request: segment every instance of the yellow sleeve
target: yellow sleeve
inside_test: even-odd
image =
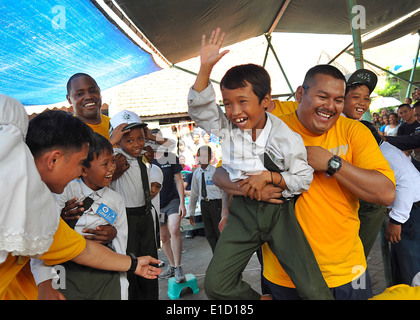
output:
[[[393,171],[390,167],[388,162],[383,155],[375,139],[369,130],[362,123],[354,121],[350,130],[355,132],[359,130],[358,134],[349,134],[355,141],[352,145],[357,147],[352,154],[356,155],[352,162],[352,164],[360,168],[379,171],[392,181],[395,186],[395,176]]]
[[[278,117],[295,112],[297,108],[298,104],[298,102],[294,101],[287,101],[273,100],[275,104],[275,108],[271,111],[272,114]]]
[[[84,250],[86,246],[86,241],[84,237],[69,227],[66,222],[60,218],[59,225],[53,239],[53,243],[47,252],[42,255],[39,259],[43,260],[46,264],[51,265],[59,264],[70,260],[74,258],[80,254]]]
[[[386,289],[384,292],[371,298],[370,300],[419,300],[420,298],[420,287],[411,287],[407,285],[403,284],[401,284]]]

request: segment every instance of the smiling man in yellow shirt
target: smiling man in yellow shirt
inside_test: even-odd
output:
[[[308,191],[302,194],[297,200],[295,207],[297,218],[313,250],[328,285],[333,291],[336,299],[365,299],[370,297],[371,293],[363,248],[359,235],[360,222],[358,217],[359,197],[368,201],[388,205],[393,201],[395,194],[395,180],[393,172],[384,158],[370,132],[356,121],[339,116],[343,108],[345,81],[334,67],[321,65],[311,69],[305,78],[304,84],[297,89],[296,96],[299,103],[297,112],[280,117],[291,129],[301,135],[308,151],[308,161],[315,171],[313,181]],[[266,243],[263,247],[264,267],[264,276],[268,282],[275,298],[296,298],[292,291],[284,288],[294,288],[293,284],[278,262]],[[362,289],[366,283],[366,290]]]
[[[335,299],[369,299],[372,294],[363,246],[359,237],[360,222],[358,216],[359,198],[376,204],[391,205],[395,196],[395,177],[372,135],[360,122],[340,116],[343,109],[346,81],[341,72],[334,67],[327,65],[319,65],[310,69],[306,75],[302,86],[297,87],[296,95],[298,106],[296,111],[279,117],[288,125],[291,130],[300,134],[307,148],[308,162],[315,171],[313,180],[308,191],[301,194],[295,204],[296,217],[313,251],[325,279],[333,294]],[[300,299],[294,285],[268,246],[263,244],[264,278],[274,299]],[[213,179],[219,187],[232,194],[242,194],[242,190],[237,186],[226,179],[226,174],[222,172],[222,168],[218,168]],[[267,201],[278,195],[278,190],[267,189]]]

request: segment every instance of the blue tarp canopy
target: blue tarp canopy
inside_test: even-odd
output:
[[[224,45],[230,45],[266,33],[281,32],[351,34],[349,11],[358,8],[358,19],[365,22],[360,33],[364,34],[373,31],[417,10],[420,6],[419,0],[357,0],[357,6],[349,7],[352,1],[346,0],[167,0],[45,0],[41,1],[25,0],[0,0],[0,92],[17,98],[27,105],[56,103],[65,100],[67,79],[76,72],[84,72],[94,76],[102,90],[160,69],[153,57],[158,57],[171,65],[199,55],[201,35],[219,26],[227,33]],[[403,23],[372,40],[371,46],[375,46],[417,30],[420,26],[417,14]],[[121,23],[110,17],[109,9],[119,17],[126,27],[141,37],[152,56],[145,52],[130,38]],[[284,50],[311,50],[302,43],[285,44]]]
[[[66,100],[66,83],[70,76],[78,72],[88,73],[95,79],[102,90],[112,87],[134,78],[156,71],[160,69],[150,55],[130,40],[95,7],[90,0],[80,0],[76,1],[64,0],[23,1],[9,0],[1,0],[0,8],[0,93],[11,96],[19,100],[25,105],[51,104]]]

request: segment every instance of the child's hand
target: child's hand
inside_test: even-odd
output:
[[[194,216],[190,216],[189,219],[190,225],[195,226]]]
[[[244,197],[248,196],[252,199],[256,198],[259,202],[261,199],[261,191],[271,180],[270,172],[268,171],[263,171],[261,174],[248,176],[248,178],[243,180],[239,183],[239,187],[241,188],[244,193]]]
[[[206,66],[212,68],[223,56],[229,52],[229,50],[225,50],[219,54],[219,51],[223,43],[225,36],[224,32],[220,35],[221,30],[222,29],[218,28],[213,31],[207,45],[206,42],[206,35],[202,35],[202,41],[200,54],[201,64],[202,66]]]

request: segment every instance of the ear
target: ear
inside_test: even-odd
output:
[[[261,106],[262,105],[264,109],[267,109],[271,101],[271,93],[268,93],[263,99],[261,102]]]
[[[304,88],[301,86],[299,86],[296,91],[295,95],[296,99],[297,102],[300,103],[304,93]]]
[[[72,105],[72,103],[69,95],[67,93],[66,98],[67,100],[70,105]]]
[[[62,159],[64,156],[64,155],[61,150],[52,150],[51,152],[50,150],[46,156],[47,167],[49,170],[53,170]]]
[[[88,175],[87,168],[84,166],[82,166],[82,174],[81,175],[82,177],[86,177]]]

